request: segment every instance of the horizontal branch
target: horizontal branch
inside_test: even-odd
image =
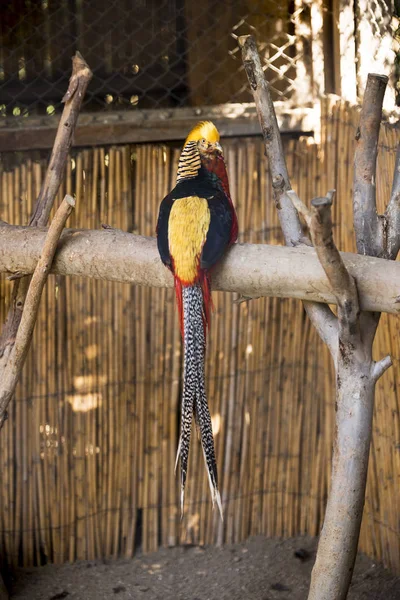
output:
[[[227,254],[213,273],[213,290],[234,291],[249,297],[267,296],[288,297],[325,303],[335,304],[336,300],[314,249],[310,247],[292,248],[259,244],[236,244]],[[66,230],[62,234],[51,272],[63,275],[70,275],[156,287],[173,287],[172,275],[161,263],[154,239],[135,235],[116,230]],[[356,278],[362,310],[399,313],[400,263],[348,253],[340,253],[345,265],[351,275]],[[32,273],[39,258],[46,234],[47,229],[12,226],[1,222],[0,227],[0,273]]]

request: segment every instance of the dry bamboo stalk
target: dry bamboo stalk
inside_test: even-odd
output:
[[[172,355],[173,357],[171,375],[171,403],[169,420],[170,424],[170,444],[169,459],[171,467],[169,481],[170,489],[168,502],[169,508],[169,518],[170,522],[168,544],[176,545],[178,537],[178,524],[179,520],[177,504],[178,492],[178,483],[172,467],[174,463],[176,451],[175,445],[178,438],[178,426],[176,416],[178,409],[180,381],[181,356],[180,333],[176,311],[174,311],[174,319],[171,321],[174,332],[172,346]],[[171,305],[175,307],[173,295],[169,291],[170,301]]]
[[[147,377],[147,357],[148,353],[147,336],[147,329],[148,323],[146,311],[143,306],[149,306],[149,299],[148,290],[143,290],[139,297],[140,341],[140,345],[139,349],[140,359],[138,377],[141,381],[140,391],[141,393],[141,406],[140,410],[142,417],[141,429],[142,439],[142,446],[140,452],[142,459],[142,479],[141,500],[143,525],[142,528],[142,541],[144,551],[149,552],[148,527],[148,486],[149,454],[148,450],[149,440],[148,413],[149,408],[147,401],[148,382]],[[147,194],[146,177],[148,150],[148,146],[142,147],[141,158],[141,167],[142,171],[140,184],[141,194],[141,204],[138,222],[141,231],[146,231],[146,226]]]
[[[95,559],[100,550],[100,545],[97,520],[98,507],[96,489],[96,470],[95,466],[96,454],[96,407],[94,406],[92,410],[88,411],[88,423],[86,447],[86,460],[87,500],[88,524],[88,535],[89,539],[88,548],[88,559]],[[99,165],[95,159],[97,155],[97,149],[84,151],[84,165],[85,175],[83,183],[84,187],[83,193],[91,199],[86,205],[87,215],[87,221],[91,227],[96,227],[96,195],[92,190],[96,190],[97,176],[94,172]],[[95,327],[90,326],[86,328],[86,337],[84,350],[86,362],[92,383],[91,385],[93,394],[99,394],[98,381],[98,375],[93,354],[95,354]],[[88,284],[88,295],[92,305],[94,290],[94,281]]]
[[[85,413],[79,409],[74,411],[73,418],[74,438],[75,438],[73,459],[74,463],[74,480],[75,502],[74,520],[75,534],[75,552],[77,560],[83,560],[87,559],[86,548],[87,535],[85,517],[86,508],[85,487],[85,453],[84,449],[85,443]],[[86,392],[86,386],[79,386],[75,384],[81,376],[83,380],[85,376],[84,364],[80,367],[78,376],[78,371],[74,370],[74,381],[73,388],[75,393]],[[84,314],[83,298],[82,289],[78,282],[76,284],[76,304],[79,315]],[[81,356],[83,356],[83,332],[82,329],[77,334],[77,343],[74,345]],[[80,171],[82,167],[81,154],[77,155],[77,164]],[[79,198],[80,187],[77,187],[77,197]],[[78,186],[81,184],[78,177]]]
[[[16,519],[23,519],[24,523],[23,529],[26,528],[26,516],[27,510],[23,516],[21,506],[23,494],[26,500],[26,488],[23,477],[23,461],[24,459],[21,441],[22,436],[19,435],[14,446],[12,438],[9,441],[9,445],[8,449],[10,458],[14,455],[18,463],[19,468],[12,470],[10,480],[15,480],[20,492],[15,504],[13,500],[12,485],[7,488],[8,498],[7,504],[9,513],[10,531],[16,523]],[[15,223],[20,223],[20,217],[17,205],[12,195],[12,181],[9,176],[13,173],[5,173],[6,186],[4,192],[7,194],[6,199],[9,217]],[[24,414],[24,407],[17,405],[13,415],[19,432],[22,432],[22,426]],[[13,536],[9,541],[11,542],[12,563],[15,563],[20,540]],[[26,542],[26,537],[22,532],[22,543]]]
[[[297,307],[297,326],[295,330],[295,336],[293,345],[294,349],[294,353],[295,369],[296,373],[295,378],[296,382],[295,389],[295,409],[293,413],[294,426],[293,439],[293,443],[291,443],[291,449],[295,454],[295,458],[292,473],[292,483],[290,490],[292,507],[291,511],[293,520],[290,532],[290,535],[294,535],[300,530],[299,523],[299,512],[296,505],[299,505],[298,496],[299,482],[301,461],[300,456],[301,424],[300,412],[301,410],[301,381],[302,373],[300,365],[302,358],[299,359],[299,348],[301,348],[302,324],[302,311],[300,307]]]
[[[59,278],[58,281],[59,287],[57,297],[58,315],[57,329],[60,334],[57,350],[59,359],[57,369],[59,392],[59,432],[58,439],[60,451],[59,466],[59,477],[58,498],[60,506],[61,542],[59,560],[62,564],[68,555],[67,548],[69,531],[66,527],[68,521],[67,498],[69,498],[68,439],[68,428],[66,416],[66,392],[68,388],[68,368],[65,366],[68,359],[68,352],[65,347],[65,342],[64,338],[67,334],[68,329],[64,326],[63,317],[67,309],[65,300],[68,282]],[[67,188],[68,174],[65,185],[62,187]]]
[[[15,471],[12,467],[14,449],[10,439],[5,452],[5,461],[3,467],[3,472],[5,473],[4,482],[5,499],[4,506],[5,517],[4,520],[4,527],[6,531],[12,531],[14,524],[14,516],[12,513],[12,496],[13,480],[15,476]],[[8,174],[3,172],[3,192],[5,200],[5,206],[8,207],[8,215],[12,218],[16,218],[15,212],[16,208],[9,195],[10,189],[7,184]],[[11,564],[15,563],[16,560],[15,553],[16,544],[13,543],[13,537],[9,533],[6,537],[7,541],[8,549],[11,555]],[[21,479],[20,473],[17,473],[17,478]],[[18,418],[18,413],[14,414],[14,418]]]
[[[114,524],[112,551],[112,556],[116,559],[118,555],[121,512],[121,502],[122,498],[121,481],[121,468],[123,465],[121,458],[121,446],[119,436],[116,436],[114,445],[114,468],[112,472],[114,493],[113,506],[115,513],[113,514]],[[120,348],[119,339],[114,339],[114,344],[116,347],[113,353],[113,383],[115,383],[115,396],[120,401],[114,402],[115,408],[115,428],[117,431],[121,430],[121,406],[123,399],[121,392],[122,387],[120,383],[125,378],[119,370],[123,363]],[[119,149],[115,148],[115,164],[113,185],[115,194],[113,205],[118,207],[117,216],[122,217],[121,194],[121,155]],[[112,318],[113,330],[117,332],[121,330],[121,326],[118,320],[118,316],[121,312],[121,285],[112,286],[111,291],[114,297]],[[122,226],[121,221],[117,225]]]
[[[284,365],[284,376],[282,392],[282,399],[284,403],[284,418],[283,422],[287,424],[287,437],[280,437],[280,458],[281,466],[280,470],[281,484],[281,494],[282,500],[281,521],[282,537],[289,537],[290,523],[290,498],[287,492],[290,488],[289,481],[293,453],[289,443],[291,431],[290,430],[290,425],[293,421],[292,414],[293,414],[294,394],[293,385],[295,381],[295,375],[294,362],[292,354],[293,345],[291,340],[292,332],[287,330],[287,323],[293,323],[296,327],[296,317],[294,302],[290,300],[285,303],[287,306],[287,312],[286,331],[284,331],[285,343],[285,355],[287,358]]]
[[[115,453],[115,404],[113,400],[114,382],[113,364],[112,355],[108,357],[107,366],[107,418],[108,422],[107,443],[108,448],[107,453],[107,482],[106,495],[107,499],[105,524],[106,528],[105,536],[106,542],[106,556],[110,557],[112,554],[112,541],[113,533],[112,522],[115,515],[113,509],[114,498],[113,479],[115,460],[114,451]],[[111,212],[111,207],[114,203],[115,197],[114,187],[115,183],[115,146],[109,149],[107,204],[107,223],[109,223],[112,217]],[[107,341],[107,348],[113,352],[112,311],[112,302],[108,302],[106,306],[105,315],[105,319],[108,324],[106,337]],[[107,296],[110,297],[112,292],[110,283],[107,284]]]
[[[69,540],[66,550],[66,557],[71,563],[76,559],[75,546],[76,535],[75,518],[75,505],[76,501],[75,480],[75,466],[76,440],[73,407],[70,410],[67,404],[66,409],[68,416],[66,423],[68,428],[65,432],[65,435],[69,434],[68,438],[69,445],[64,449],[67,453],[67,485],[69,501],[65,508],[65,520],[67,524],[66,530]],[[67,343],[67,361],[66,388],[72,396],[74,392],[74,370],[76,362],[74,348],[78,343],[75,332],[75,323],[69,318],[66,325],[67,340],[72,340],[74,343]],[[66,297],[69,298],[71,305],[77,306],[76,289],[76,282],[72,280],[66,280]],[[67,190],[69,180],[67,178]]]
[[[104,344],[101,335],[101,328],[97,321],[93,328],[93,339],[95,370],[95,386],[98,393],[99,405],[97,410],[93,411],[95,420],[95,433],[96,445],[92,469],[94,474],[93,479],[93,492],[95,496],[93,503],[96,508],[94,517],[95,539],[98,550],[96,556],[104,556],[104,530],[103,525],[104,521],[103,484],[103,469],[104,441],[103,428],[104,414],[103,409],[105,394],[105,389],[101,370],[104,360],[103,348]],[[105,179],[104,149],[99,148],[93,150],[93,184],[92,199],[93,221],[97,225],[105,221],[104,214]],[[100,322],[99,316],[103,305],[103,294],[107,291],[98,285],[98,281],[94,283],[92,294],[92,316]]]
[[[131,468],[136,470],[136,478],[132,483],[132,491],[134,514],[134,518],[131,525],[128,546],[130,552],[132,552],[136,543],[136,520],[138,516],[138,510],[141,505],[141,498],[139,493],[139,489],[141,477],[140,465],[141,457],[141,418],[139,394],[141,390],[141,385],[138,380],[139,370],[139,355],[140,323],[138,313],[137,307],[134,313],[133,329],[134,335],[134,364],[133,375],[135,383],[135,410],[134,433],[134,442],[133,453],[134,461]],[[132,296],[133,304],[138,307],[138,289],[132,289]],[[132,205],[136,210],[140,196],[137,195],[138,189],[138,180],[136,176],[135,187],[135,193],[134,197],[138,201]],[[133,223],[136,228],[136,211],[133,215]]]
[[[125,340],[126,331],[129,327],[129,313],[127,309],[127,293],[126,286],[118,286],[121,288],[119,297],[120,303],[118,308],[115,312],[117,323],[118,331],[123,332],[119,341],[119,363],[118,367],[119,371],[118,379],[124,382],[120,387],[121,399],[120,422],[118,426],[122,429],[123,434],[119,441],[120,455],[120,468],[119,481],[121,498],[120,501],[120,531],[115,533],[115,539],[119,541],[120,546],[119,553],[125,556],[126,552],[126,542],[128,535],[130,517],[129,512],[130,507],[129,500],[129,493],[128,480],[130,437],[129,433],[130,423],[130,419],[128,410],[129,402],[129,389],[127,383],[130,379],[129,374],[129,370],[130,366],[128,361]],[[128,176],[126,146],[119,149],[121,165],[121,199],[120,206],[121,228],[129,231],[129,226],[127,222],[127,213],[129,209],[127,203],[128,186],[127,181]]]
[[[150,436],[151,442],[149,468],[149,480],[150,482],[148,500],[148,506],[153,507],[148,511],[149,525],[149,546],[152,551],[156,551],[158,547],[158,510],[157,506],[159,494],[158,495],[159,472],[158,465],[160,452],[158,434],[158,415],[160,410],[157,390],[154,386],[151,392],[151,406],[150,419],[151,431]],[[150,346],[151,356],[149,362],[149,366],[154,376],[154,380],[156,384],[159,377],[159,372],[157,362],[157,354],[155,349],[158,330],[157,324],[158,302],[158,290],[150,290],[150,313],[152,316],[150,323]],[[150,196],[147,204],[149,215],[146,232],[151,234],[154,229],[154,217],[157,213],[157,209],[155,201],[157,188],[156,183],[157,166],[156,163],[156,148],[149,147],[150,154],[149,159],[151,176],[149,190]]]
[[[47,290],[48,322],[49,335],[47,339],[47,364],[50,368],[50,379],[47,397],[47,408],[49,416],[50,434],[51,465],[50,478],[50,507],[51,537],[53,555],[57,556],[59,554],[60,538],[60,518],[59,505],[57,497],[57,464],[58,460],[57,433],[58,402],[57,393],[57,366],[55,349],[57,340],[55,325],[57,321],[55,297],[56,293],[56,284],[55,277],[51,276]]]
[[[181,338],[177,312],[175,308],[175,300],[173,292],[171,290],[168,295],[173,306],[174,319],[171,323],[174,332],[173,337],[173,347],[172,345],[173,359],[171,389],[171,396],[170,429],[171,433],[170,440],[170,464],[171,466],[169,503],[171,524],[170,529],[170,543],[178,543],[179,537],[179,522],[178,505],[177,501],[178,497],[179,479],[175,475],[172,465],[174,465],[179,435],[179,425],[176,418],[178,411],[181,376]],[[167,187],[167,191],[171,189],[175,180],[179,158],[179,152],[171,150],[167,152],[166,169],[166,179],[164,183]]]
[[[249,446],[250,425],[254,417],[251,411],[251,387],[252,379],[251,375],[254,364],[254,360],[255,352],[247,353],[246,351],[253,339],[253,317],[254,303],[244,303],[241,307],[241,317],[246,333],[241,339],[246,340],[244,352],[246,364],[244,373],[241,378],[242,382],[241,397],[243,407],[242,411],[242,415],[241,453],[239,471],[239,483],[238,488],[240,492],[236,505],[237,514],[236,521],[236,529],[237,533],[236,542],[245,537],[247,533],[245,526],[245,520],[240,516],[249,512],[247,510],[249,498],[249,485],[248,468]]]
[[[271,475],[273,483],[272,491],[273,493],[271,500],[273,508],[273,529],[281,535],[280,529],[281,525],[280,520],[281,507],[280,504],[279,457],[280,447],[278,431],[279,429],[279,424],[282,420],[282,413],[281,388],[283,376],[283,362],[285,357],[283,343],[284,342],[282,329],[287,318],[285,315],[287,301],[283,302],[277,299],[277,314],[276,318],[277,324],[276,332],[277,336],[276,343],[276,349],[274,370],[275,374],[274,383],[273,401],[274,407],[272,413],[272,430],[270,434],[273,445],[273,453],[270,458],[272,465],[272,471]]]
[[[158,306],[157,312],[158,324],[156,331],[156,355],[158,367],[158,374],[156,380],[156,387],[158,398],[157,402],[158,408],[158,460],[157,479],[159,490],[158,496],[155,500],[156,504],[162,503],[157,512],[160,525],[159,532],[159,538],[164,546],[168,546],[168,510],[166,496],[163,486],[169,485],[169,473],[172,468],[172,463],[168,465],[165,461],[168,457],[167,447],[168,443],[168,414],[169,400],[167,393],[169,387],[164,378],[171,373],[170,365],[166,370],[166,365],[170,364],[172,331],[169,326],[173,323],[171,306],[168,302],[168,291],[164,290],[157,294]],[[164,169],[162,148],[157,148],[155,171],[157,175],[153,204],[153,228],[158,208],[158,199],[164,197]]]
[[[45,377],[42,366],[42,360],[40,360],[35,370],[36,388],[39,399],[36,404],[36,419],[33,420],[33,430],[36,434],[34,438],[35,462],[35,478],[37,502],[37,523],[38,545],[37,552],[40,553],[40,547],[45,555],[49,555],[49,523],[48,519],[46,486],[44,482],[44,475],[46,455],[45,439],[46,431],[46,421],[45,416],[46,412],[43,406],[46,398],[46,388]],[[39,321],[34,333],[33,346],[41,347],[43,352],[45,352],[47,331],[47,319],[44,324]],[[23,530],[27,529],[27,523],[23,523]],[[23,505],[26,506],[26,500]]]

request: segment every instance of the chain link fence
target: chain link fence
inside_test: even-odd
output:
[[[251,101],[237,43],[237,36],[251,32],[257,34],[268,80],[275,100],[295,101],[297,65],[311,61],[297,32],[310,9],[307,4],[300,5],[288,0],[201,0],[41,0],[2,0],[0,8],[0,116],[52,115],[60,109],[60,101],[66,89],[71,69],[71,57],[77,49],[81,52],[94,73],[85,101],[86,111],[196,106]]]

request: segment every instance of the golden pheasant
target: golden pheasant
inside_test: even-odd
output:
[[[217,503],[222,518],[222,508],[218,485],[217,469],[212,428],[205,387],[205,361],[206,331],[209,324],[212,304],[210,288],[210,272],[229,246],[237,240],[238,226],[236,214],[230,195],[227,173],[217,128],[210,122],[200,122],[190,131],[180,156],[176,186],[161,202],[157,226],[157,240],[161,261],[173,272],[184,348],[184,368],[181,413],[181,429],[177,455],[177,462],[180,455],[181,475],[181,510],[183,515],[184,497],[193,414],[199,431],[213,502]]]

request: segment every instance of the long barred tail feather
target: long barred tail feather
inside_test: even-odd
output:
[[[191,435],[192,420],[194,409],[195,396],[193,392],[196,388],[196,364],[194,359],[192,358],[195,345],[195,328],[193,322],[193,308],[190,301],[187,300],[187,296],[186,289],[191,289],[183,287],[182,292],[183,319],[184,339],[184,368],[182,397],[181,418],[181,431],[177,454],[176,464],[180,455],[181,477],[181,518],[183,517],[184,499],[184,493],[187,474],[188,460]]]
[[[218,488],[218,478],[211,418],[208,405],[205,386],[205,354],[206,344],[204,327],[199,327],[197,335],[196,352],[197,357],[198,373],[195,406],[195,413],[198,421],[204,458],[207,470],[213,504],[217,503],[222,519],[223,515],[221,500]]]
[[[182,286],[182,296],[184,335],[184,374],[182,400],[181,433],[178,447],[177,460],[180,454],[181,464],[181,513],[183,515],[184,493],[187,471],[192,419],[194,413],[200,437],[214,506],[216,502],[222,518],[222,506],[218,486],[217,468],[215,454],[211,418],[206,397],[204,365],[205,355],[205,320],[202,288],[198,285]]]

